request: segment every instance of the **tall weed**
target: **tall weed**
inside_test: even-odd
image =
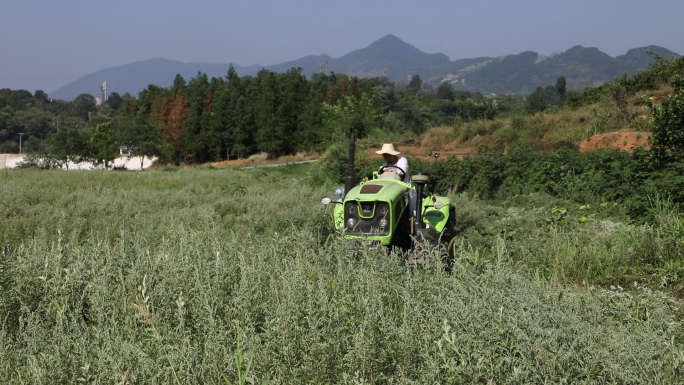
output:
[[[528,264],[544,270],[529,258],[536,251],[540,257],[571,244],[551,240],[545,209],[514,212],[513,207],[491,206],[465,195],[453,196],[473,225],[462,229],[451,276],[443,271],[438,252],[429,251],[425,269],[405,268],[405,255],[374,249],[360,249],[342,240],[321,235],[326,211],[318,203],[330,186],[312,187],[304,177],[276,170],[204,170],[135,173],[34,171],[26,170],[3,174],[3,215],[22,211],[22,215],[5,216],[2,242],[6,247],[0,271],[2,284],[11,289],[0,293],[1,324],[0,331],[0,383],[196,383],[215,384],[238,383],[514,383],[575,382],[655,384],[676,383],[684,374],[683,330],[676,320],[682,305],[678,299],[640,285],[629,290],[567,285],[552,276],[536,277],[522,267]],[[650,236],[647,232],[634,240],[613,229],[595,240],[619,254]],[[591,231],[575,236],[569,213],[551,223],[569,240],[590,236]],[[469,232],[472,228],[491,233],[478,239]],[[575,248],[587,250],[588,241],[571,243]],[[546,198],[532,198],[527,203],[542,205]],[[505,225],[492,219],[509,218]]]

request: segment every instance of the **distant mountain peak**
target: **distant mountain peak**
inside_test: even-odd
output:
[[[302,75],[309,76],[315,73],[331,72],[362,78],[385,77],[391,81],[405,81],[408,77],[416,74],[429,83],[449,82],[456,89],[483,93],[505,94],[509,93],[528,94],[537,88],[554,84],[559,76],[567,77],[568,89],[578,89],[612,80],[624,73],[634,73],[649,66],[655,59],[647,51],[652,51],[665,58],[679,55],[661,47],[653,46],[631,49],[624,55],[613,58],[596,48],[576,45],[562,52],[543,57],[532,51],[526,51],[513,55],[504,55],[496,59],[485,57],[453,60],[441,53],[428,54],[392,34],[387,34],[366,47],[351,52],[338,58],[332,58],[327,55],[311,55],[274,65],[253,65],[243,67],[233,64],[238,76],[255,76],[262,68],[282,74],[293,68],[301,68]],[[51,98],[71,100],[83,93],[95,94],[103,80],[107,80],[108,92],[136,94],[152,84],[161,87],[170,87],[177,74],[189,80],[200,72],[210,77],[220,78],[226,75],[230,64],[188,63],[157,57],[119,66],[107,68],[85,76],[62,87],[50,94]]]
[[[354,61],[365,60],[372,63],[384,62],[389,63],[399,60],[411,58],[415,58],[427,55],[414,46],[403,41],[394,35],[389,34],[365,47],[351,52],[339,58],[342,63],[349,63]]]
[[[400,38],[395,35],[391,34],[388,34],[383,37],[377,40],[375,43],[383,43],[381,44],[398,42],[404,43]]]
[[[362,50],[375,50],[379,49],[384,50],[410,50],[410,51],[422,53],[419,49],[412,45],[405,42],[396,36],[391,34],[388,34],[382,38],[372,43]]]

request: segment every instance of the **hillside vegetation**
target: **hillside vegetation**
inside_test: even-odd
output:
[[[521,142],[536,144],[550,132],[559,136],[550,142],[554,145],[626,125],[638,131],[648,127],[648,122],[641,122],[641,118],[650,114],[643,99],[648,93],[669,85],[673,70],[682,60],[657,58],[653,68],[599,87],[573,91],[566,76],[550,79],[526,96],[493,96],[474,91],[460,91],[447,81],[436,86],[415,75],[407,82],[391,82],[385,77],[359,79],[343,74],[316,74],[307,80],[300,68],[293,68],[282,74],[263,69],[255,76],[240,77],[231,66],[224,77],[218,78],[199,73],[188,81],[177,74],[171,87],[165,88],[151,84],[137,96],[112,94],[99,106],[91,95],[82,94],[72,102],[53,100],[40,90],[33,95],[25,91],[0,90],[0,152],[26,152],[50,158],[50,164],[84,161],[108,165],[123,147],[136,156],[158,156],[161,162],[174,164],[216,162],[265,153],[270,157],[320,151],[346,140],[353,128],[359,139],[382,141],[420,136],[434,127],[452,127],[462,141],[497,132],[493,143],[510,145]],[[557,113],[557,125],[537,115]],[[643,107],[641,111],[633,109],[639,103]]]

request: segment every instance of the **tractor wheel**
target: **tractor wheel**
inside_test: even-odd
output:
[[[392,238],[392,245],[397,248],[401,249],[403,251],[409,251],[412,247],[410,219],[405,211],[399,221]]]
[[[455,208],[451,207],[449,211],[449,218],[446,229],[446,237],[444,245],[446,249],[445,252],[444,260],[447,271],[451,272],[456,254],[457,249],[456,223],[455,212]]]
[[[410,251],[406,260],[406,266],[408,267],[423,268],[425,265],[425,256],[423,251],[418,248]]]
[[[455,259],[457,243],[457,237],[453,236],[449,241],[443,244],[444,250],[443,249],[442,259],[445,269],[447,272],[451,273]]]

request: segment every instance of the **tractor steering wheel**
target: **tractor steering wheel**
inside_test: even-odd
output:
[[[381,166],[379,169],[378,174],[381,175],[385,172],[386,169],[395,169],[393,170],[388,170],[394,172],[400,176],[401,180],[404,180],[406,176],[406,172],[404,170],[397,166],[393,165],[384,165],[386,166]]]

